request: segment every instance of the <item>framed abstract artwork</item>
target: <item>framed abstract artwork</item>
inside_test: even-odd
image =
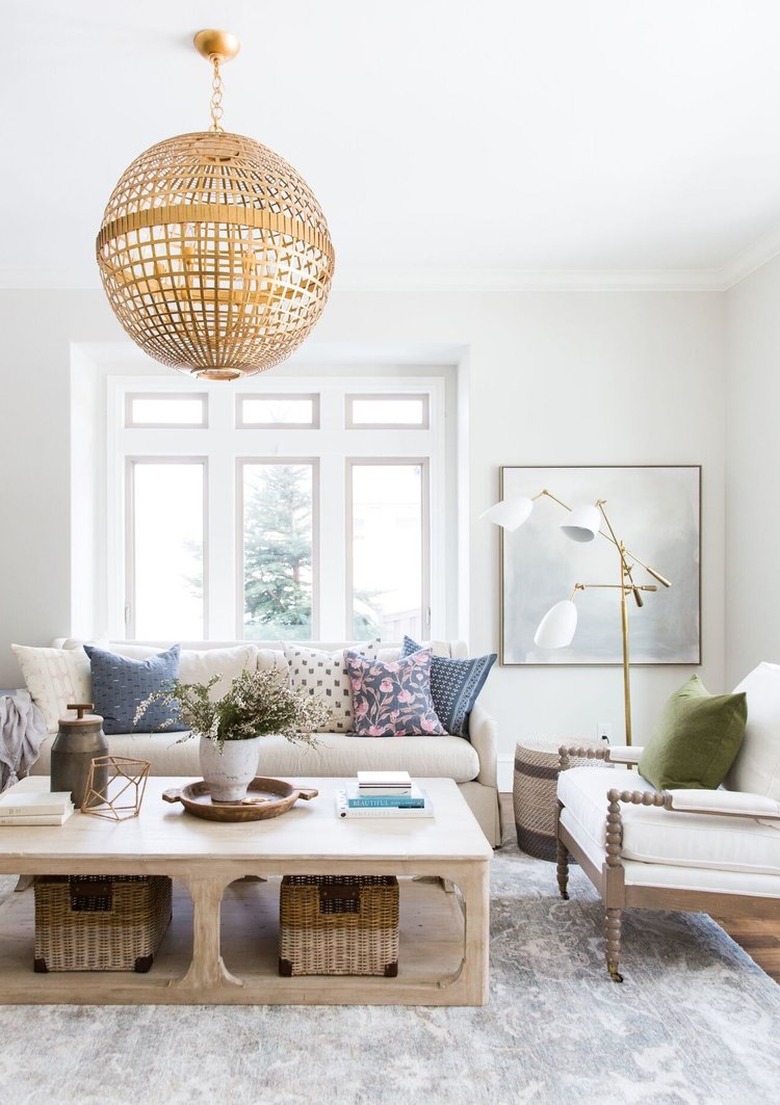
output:
[[[642,595],[644,605],[640,609],[629,595],[628,610],[631,664],[700,664],[701,656],[700,518],[701,514],[701,465],[677,466],[581,467],[501,467],[500,472],[500,498],[535,497],[544,489],[571,508],[602,502],[617,539],[626,545],[628,562],[635,564],[634,582],[653,586],[657,581],[640,566],[642,561],[672,584]],[[623,663],[619,589],[621,581],[620,557],[612,541],[599,536],[587,543],[569,540],[560,528],[569,516],[568,511],[547,495],[539,497],[528,519],[514,531],[500,529],[501,628],[500,659],[501,664],[609,665]],[[570,646],[543,650],[533,640],[543,616],[559,601],[572,598],[577,583],[586,587],[577,591],[577,628]]]

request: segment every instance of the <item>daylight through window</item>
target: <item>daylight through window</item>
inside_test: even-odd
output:
[[[431,619],[444,609],[445,571],[430,572],[432,559],[444,564],[444,508],[446,493],[444,422],[445,381],[440,377],[369,378],[339,377],[246,381],[240,393],[220,385],[183,383],[177,388],[159,377],[109,377],[107,432],[108,455],[106,498],[110,548],[121,554],[107,557],[109,635],[157,642],[247,639],[257,641],[367,639],[399,640],[405,632],[419,639],[431,635]]]

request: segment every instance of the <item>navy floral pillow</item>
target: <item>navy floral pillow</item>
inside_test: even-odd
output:
[[[448,732],[469,739],[469,715],[497,657],[494,652],[483,656],[468,658],[452,658],[432,654],[430,680],[432,697],[436,713]],[[424,647],[405,635],[403,641],[402,656],[407,656]]]
[[[386,736],[444,734],[444,729],[434,708],[430,688],[431,650],[420,650],[407,657],[392,661],[378,661],[348,650],[345,655],[353,696],[353,731],[356,735],[381,737]]]

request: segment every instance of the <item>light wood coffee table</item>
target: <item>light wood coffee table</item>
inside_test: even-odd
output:
[[[13,894],[0,908],[0,987],[4,1003],[420,1004],[425,1005],[481,1005],[487,1000],[489,935],[489,866],[493,850],[452,780],[419,780],[434,802],[434,819],[338,818],[334,798],[343,779],[299,779],[294,784],[318,789],[320,795],[274,819],[226,824],[202,819],[162,800],[162,790],[183,785],[188,779],[150,778],[139,818],[118,822],[76,813],[62,827],[0,827],[0,874],[126,874],[167,875],[174,879],[174,920],[148,974],[113,972],[33,973],[34,919],[33,890]],[[399,971],[397,978],[354,976],[278,976],[278,900],[281,875],[398,875],[401,887]],[[22,781],[22,787],[40,786],[41,779]]]

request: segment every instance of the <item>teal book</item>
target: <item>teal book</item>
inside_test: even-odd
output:
[[[348,788],[346,793],[348,807],[353,809],[362,808],[371,808],[416,809],[425,807],[425,796],[415,788],[408,794],[365,795],[356,788]]]

